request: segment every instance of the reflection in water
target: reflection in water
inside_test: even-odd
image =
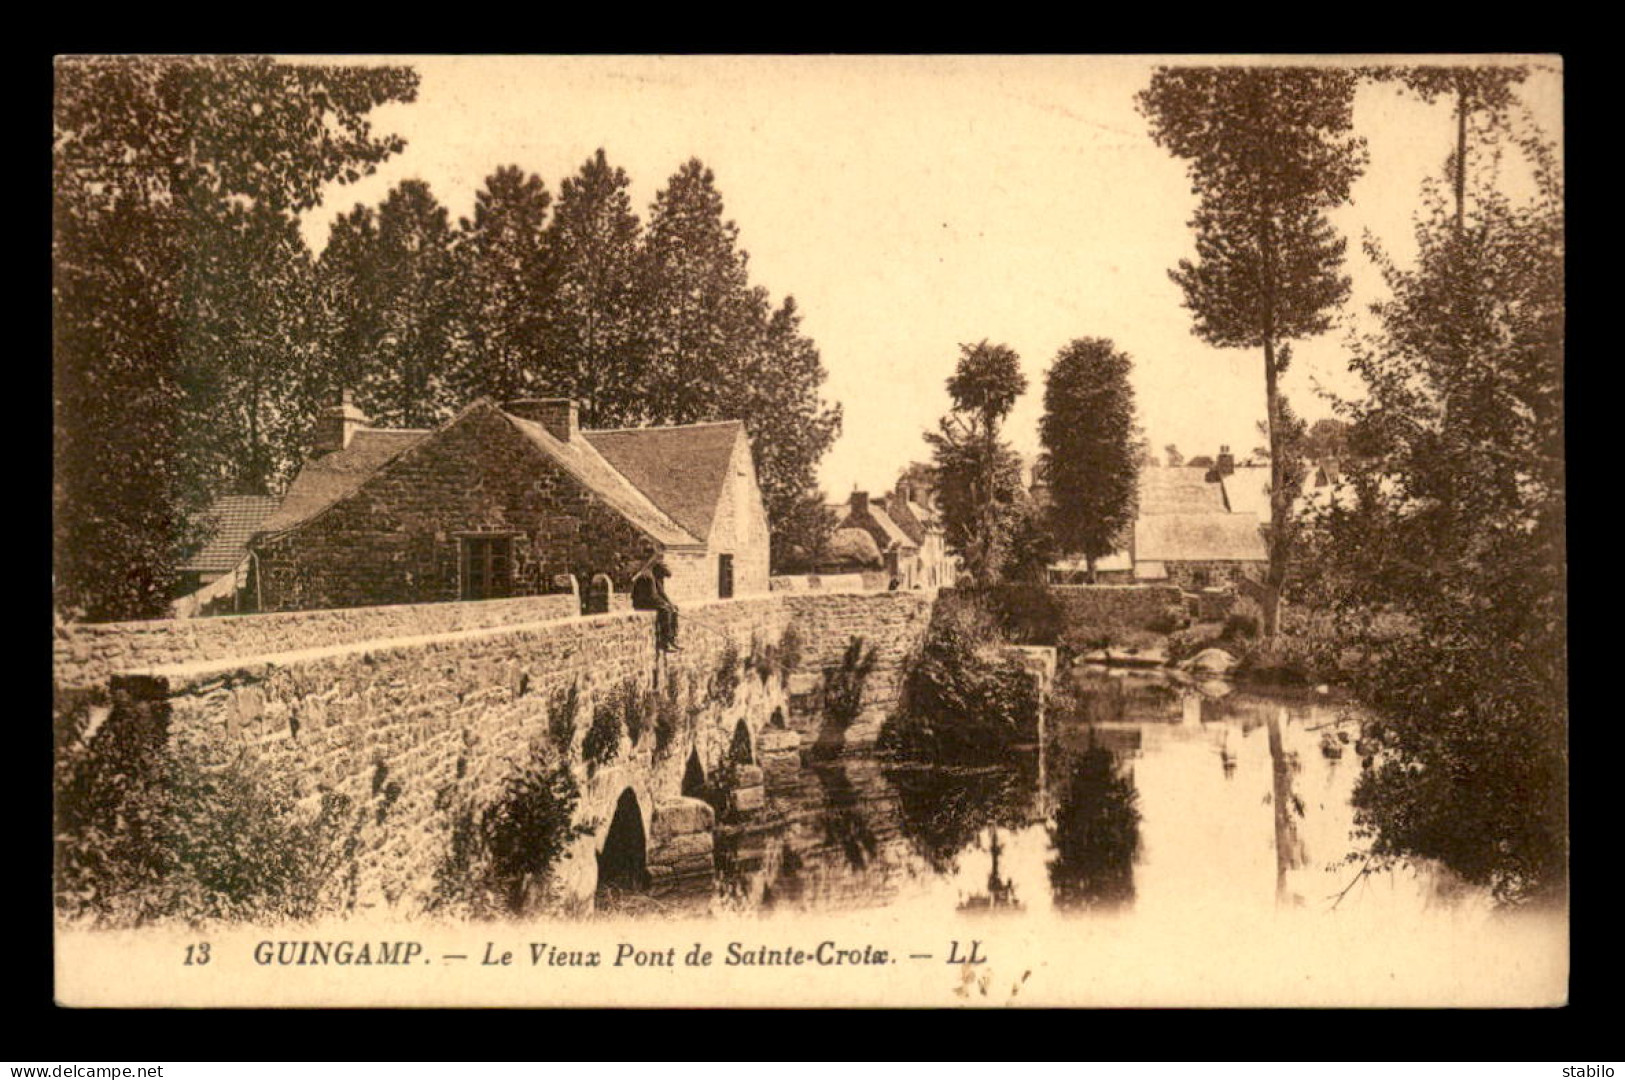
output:
[[[1008,766],[978,769],[949,769],[926,766],[906,766],[888,769],[883,773],[898,793],[902,830],[914,851],[937,873],[950,873],[958,869],[958,855],[974,842],[980,831],[991,826],[1015,828],[1028,824],[1036,791],[1036,754],[1022,753]]]
[[[1130,903],[1134,897],[1133,863],[1140,845],[1138,797],[1130,774],[1120,774],[1117,758],[1109,748],[1092,742],[1072,763],[1049,832],[1056,856],[1047,864],[1056,907],[1067,909],[1111,909]]]
[[[989,828],[989,849],[991,860],[985,891],[971,894],[959,902],[958,907],[959,911],[1021,910],[1023,906],[1017,898],[1013,880],[1000,874],[1000,857],[1005,851],[997,828]]]
[[[1349,796],[1360,769],[1355,755],[1327,756],[1319,748],[1327,733],[1354,729],[1338,708],[1312,696],[1171,685],[1156,676],[1071,672],[1072,685],[1049,715],[1044,753],[1027,750],[989,767],[971,768],[889,759],[848,747],[825,757],[840,741],[828,728],[811,734],[802,765],[769,771],[769,813],[754,823],[723,827],[716,838],[717,884],[701,883],[684,902],[700,909],[819,912],[904,907],[926,914],[959,911],[1118,913],[1150,919],[1222,912],[1263,916],[1282,904],[1328,913],[1356,870],[1345,860],[1356,847]],[[1441,902],[1443,878],[1429,870],[1409,877],[1361,881],[1335,910],[1392,911],[1402,916]]]

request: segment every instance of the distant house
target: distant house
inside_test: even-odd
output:
[[[941,513],[935,504],[934,492],[928,483],[916,478],[916,466],[911,465],[899,480],[893,492],[883,498],[882,506],[888,516],[909,538],[916,549],[915,559],[902,580],[903,587],[938,588],[952,585],[957,578],[958,560],[948,552]]]
[[[932,506],[930,487],[913,478],[911,465],[891,493],[872,499],[867,492],[853,491],[847,503],[835,507],[837,530],[858,529],[869,536],[880,554],[884,573],[902,589],[935,588],[952,585],[957,575],[957,561],[948,553],[940,513]]]
[[[197,550],[188,555],[179,566],[178,600],[174,612],[181,617],[239,610],[250,539],[279,505],[279,500],[271,496],[225,496],[212,503],[205,515],[204,523],[210,531],[209,539]]]
[[[1097,560],[1095,582],[1101,584],[1138,582],[1175,584],[1193,590],[1261,577],[1268,558],[1261,527],[1268,519],[1268,469],[1237,468],[1227,446],[1206,465],[1141,468],[1136,518],[1115,552]],[[1086,560],[1076,555],[1053,560],[1046,573],[1050,584],[1082,584],[1088,581]]]
[[[881,502],[871,501],[867,492],[853,491],[843,511],[837,518],[836,531],[860,530],[871,538],[882,559],[882,568],[890,580],[898,581],[900,587],[910,587],[917,567],[919,551],[918,543],[894,521]]]
[[[374,429],[348,400],[327,410],[318,429],[316,456],[302,468],[275,512],[262,522],[250,546],[261,610],[294,610],[575,592],[582,597],[628,591],[635,573],[654,555],[663,555],[673,572],[666,591],[679,602],[768,591],[768,529],[745,428],[737,421],[605,431],[580,430],[576,403],[565,399],[530,399],[498,405],[482,398],[435,430]]]
[[[1133,557],[1136,580],[1147,582],[1167,582],[1190,590],[1235,583],[1244,577],[1259,578],[1268,560],[1259,518],[1249,513],[1144,514],[1134,524]]]

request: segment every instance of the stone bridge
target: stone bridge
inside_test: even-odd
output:
[[[334,793],[361,809],[355,871],[357,906],[411,911],[426,905],[459,817],[491,805],[539,745],[568,764],[581,792],[575,822],[584,828],[554,874],[568,899],[587,904],[604,884],[661,890],[688,876],[711,873],[714,830],[720,820],[746,819],[762,810],[764,771],[798,766],[803,747],[840,750],[869,744],[895,701],[903,670],[931,618],[930,593],[771,594],[684,607],[681,652],[657,655],[651,613],[627,611],[577,616],[571,596],[55,628],[55,708],[59,743],[78,741],[89,753],[132,733],[216,765],[250,762],[288,776],[309,807]],[[875,654],[857,712],[832,725],[822,708],[825,683],[839,676],[855,638]]]

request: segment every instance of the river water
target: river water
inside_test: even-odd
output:
[[[1434,909],[1489,908],[1488,898],[1439,868],[1367,874],[1349,800],[1361,766],[1356,720],[1348,708],[1314,693],[1266,693],[1211,684],[1198,688],[1170,683],[1162,675],[1080,668],[1057,676],[1072,683],[1049,712],[1045,742],[991,768],[948,767],[859,755],[768,772],[769,811],[758,823],[721,829],[717,849],[718,880],[663,903],[720,913],[820,913],[873,909],[934,915],[959,912],[1157,919],[1247,917],[1283,909],[1405,916]]]

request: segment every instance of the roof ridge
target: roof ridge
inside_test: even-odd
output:
[[[603,428],[581,429],[582,434],[588,435],[646,431],[668,431],[704,427],[729,425],[744,426],[744,420],[730,419],[729,420],[707,421],[676,425],[636,425],[613,428]]]

